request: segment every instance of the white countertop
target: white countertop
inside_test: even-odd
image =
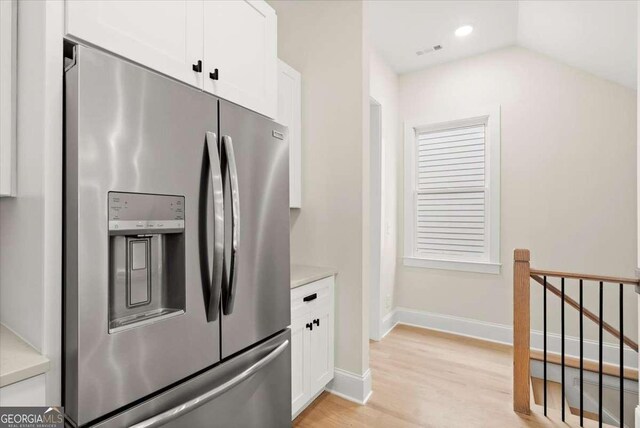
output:
[[[331,276],[332,276],[337,274],[337,270],[333,268],[315,266],[301,265],[291,265],[291,289]]]
[[[0,388],[8,385],[47,372],[50,366],[49,360],[24,341],[4,325],[0,324]]]

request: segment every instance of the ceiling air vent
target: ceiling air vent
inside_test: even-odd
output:
[[[416,55],[419,56],[432,52],[434,52],[442,49],[442,46],[440,45],[435,45],[432,47],[430,47],[416,52]]]

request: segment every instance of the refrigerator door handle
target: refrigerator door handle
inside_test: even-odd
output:
[[[275,359],[289,346],[289,340],[285,340],[265,357],[252,365],[236,376],[217,387],[197,397],[182,404],[132,426],[129,428],[147,428],[158,427],[187,413],[194,410],[221,395],[250,377],[256,373]]]
[[[229,273],[228,283],[223,304],[223,310],[225,315],[230,315],[233,311],[237,279],[240,233],[240,207],[239,192],[237,168],[235,158],[232,139],[230,136],[224,135],[222,138],[222,149],[224,152],[225,163],[228,169],[230,186],[231,200],[231,221],[232,225]]]
[[[218,151],[217,138],[216,134],[212,132],[206,132],[206,143],[210,166],[213,195],[213,217],[214,240],[213,263],[213,277],[210,289],[210,295],[207,313],[207,320],[210,322],[216,320],[218,315],[223,275],[224,257],[224,202],[222,175],[220,159]]]

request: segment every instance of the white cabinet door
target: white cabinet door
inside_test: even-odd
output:
[[[264,1],[230,0],[221,1],[204,1],[204,90],[272,118],[276,116],[277,104],[277,18],[274,10]],[[209,76],[217,69],[217,76]]]
[[[193,65],[203,58],[203,1],[175,0],[152,1],[144,0],[66,0],[66,34],[93,44],[187,83],[202,88],[203,72],[193,71]]]
[[[309,345],[309,352],[310,360],[309,365],[310,389],[313,391],[323,390],[326,385],[333,377],[333,328],[329,309],[328,307],[313,314],[311,318],[313,329],[309,334],[310,338]]]
[[[288,133],[290,162],[289,166],[290,170],[290,208],[301,208],[302,190],[301,164],[302,160],[301,152],[302,148],[301,137],[301,77],[300,73],[279,59],[278,64],[278,110],[276,121],[283,125],[288,127]]]
[[[308,348],[309,350],[309,338],[308,334],[309,330],[304,327],[306,323],[304,318],[299,318],[292,321],[291,330],[291,356],[292,378],[292,417],[305,405],[308,398],[309,386],[309,379],[306,375],[308,371],[309,357]]]

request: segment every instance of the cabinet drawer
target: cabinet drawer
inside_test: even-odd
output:
[[[293,319],[308,314],[321,308],[329,308],[332,302],[332,287],[334,279],[332,276],[296,288],[291,291],[291,318]]]

